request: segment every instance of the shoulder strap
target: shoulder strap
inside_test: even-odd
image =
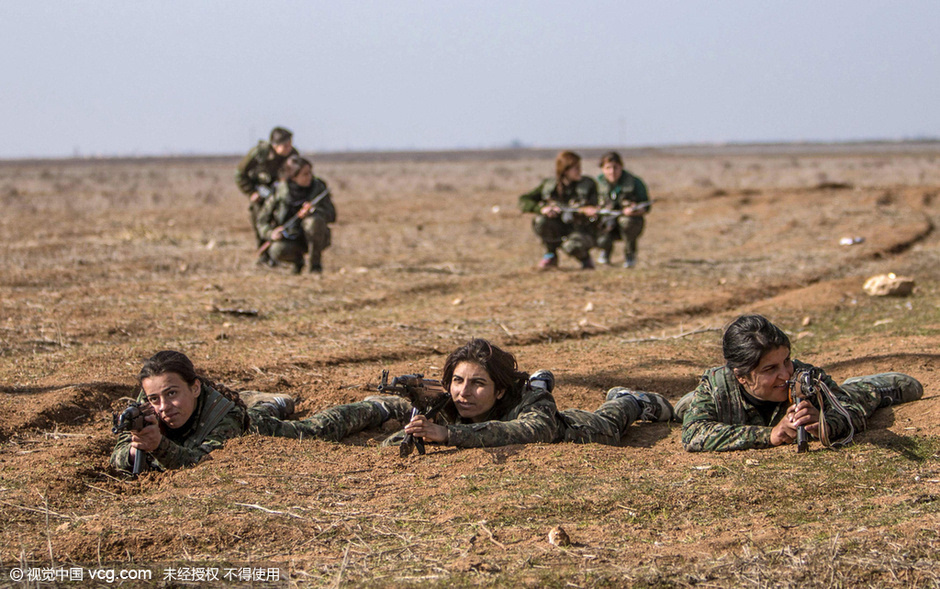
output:
[[[210,387],[203,385],[203,392],[206,396],[205,404],[195,431],[191,439],[194,446],[200,445],[208,435],[221,421],[228,412],[235,406],[234,402],[228,399]]]

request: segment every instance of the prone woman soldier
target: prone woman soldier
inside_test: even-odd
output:
[[[742,315],[731,323],[723,333],[722,348],[726,365],[706,370],[697,388],[683,397],[676,405],[676,415],[683,423],[682,443],[687,451],[723,451],[773,447],[796,442],[800,426],[812,435],[836,445],[848,443],[855,431],[862,431],[866,426],[866,420],[879,408],[920,399],[923,393],[922,384],[908,375],[892,372],[847,379],[840,387],[824,371],[790,358],[791,345],[788,337],[782,330],[761,315]],[[824,401],[824,420],[820,420],[820,405],[817,399],[789,400],[795,374],[810,374],[809,386],[832,394]]]
[[[673,409],[661,395],[617,387],[610,389],[604,403],[594,412],[571,409],[558,412],[553,396],[554,378],[551,372],[542,370],[529,375],[519,370],[514,356],[483,339],[474,339],[450,354],[444,365],[442,383],[452,398],[439,419],[431,420],[422,415],[415,416],[404,428],[404,432],[434,443],[459,447],[489,447],[515,444],[571,442],[619,445],[630,424],[639,419],[651,421],[670,421]],[[397,398],[382,398],[393,405],[398,416],[406,409]],[[400,439],[400,434],[385,442],[390,443]]]
[[[190,359],[181,352],[167,350],[156,353],[145,362],[137,377],[141,390],[137,401],[144,404],[144,427],[136,431],[122,431],[111,455],[111,463],[117,470],[132,471],[138,452],[143,454],[142,470],[165,470],[192,466],[200,462],[212,451],[222,447],[226,440],[248,433],[296,438],[306,437],[337,441],[348,435],[382,423],[381,413],[373,402],[362,402],[331,408],[302,421],[287,421],[295,406],[290,397],[249,391],[237,393],[197,373]]]
[[[538,266],[542,270],[558,267],[559,262],[556,250],[560,248],[581,263],[582,269],[589,270],[595,268],[589,252],[594,243],[594,224],[592,220],[598,210],[597,188],[593,178],[582,176],[580,155],[570,151],[561,151],[555,159],[555,177],[545,180],[537,187],[519,197],[519,206],[522,212],[536,213],[532,226],[535,233],[543,242],[545,253]]]
[[[272,260],[292,263],[294,272],[299,273],[303,270],[305,253],[309,272],[322,273],[322,252],[331,244],[331,232],[328,224],[336,221],[336,212],[326,182],[313,175],[313,166],[309,160],[296,155],[289,157],[281,169],[280,176],[274,195],[265,202],[258,216],[258,232],[266,242],[267,252]]]

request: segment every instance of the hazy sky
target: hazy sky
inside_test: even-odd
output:
[[[0,159],[42,156],[244,153],[275,124],[289,127],[302,150],[488,148],[516,141],[538,147],[631,146],[730,141],[891,139],[940,135],[940,0],[804,0],[624,1],[405,0],[373,1],[213,0],[209,1],[1,0]]]

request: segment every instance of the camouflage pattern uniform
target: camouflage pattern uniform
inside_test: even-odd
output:
[[[329,192],[305,217],[291,229],[287,230],[280,240],[273,242],[268,252],[270,259],[293,263],[298,270],[303,267],[304,253],[308,254],[308,267],[312,272],[321,270],[321,253],[331,244],[331,232],[328,224],[336,221],[336,211]],[[266,242],[275,228],[284,224],[299,211],[303,204],[312,200],[328,189],[326,183],[315,175],[309,187],[301,187],[291,182],[278,182],[273,197],[267,199],[258,215],[257,224],[257,233]]]
[[[597,179],[598,199],[602,208],[621,210],[631,203],[639,204],[650,201],[646,185],[642,180],[624,169],[620,177],[615,183],[611,184],[602,173]],[[645,227],[645,215],[635,216],[621,215],[614,217],[605,217],[600,220],[598,229],[597,246],[606,252],[608,257],[612,250],[614,241],[622,237],[625,243],[625,255],[628,259],[635,258],[637,251],[637,240]]]
[[[448,439],[443,445],[468,448],[475,447],[493,447],[518,444],[571,442],[576,443],[596,443],[619,446],[628,426],[639,418],[641,411],[640,406],[630,398],[623,397],[603,403],[596,412],[571,409],[559,412],[552,394],[543,389],[533,388],[526,386],[515,402],[508,403],[502,410],[496,408],[480,422],[473,423],[460,417],[450,402],[434,421],[448,429]],[[392,407],[392,416],[401,421],[407,421],[411,408],[410,403],[398,397],[382,397],[383,402]],[[403,430],[386,439],[383,445],[398,445],[404,437]]]
[[[274,185],[278,178],[278,172],[285,161],[292,155],[299,155],[296,149],[292,148],[291,152],[283,157],[278,155],[268,141],[259,141],[258,145],[248,152],[238,165],[235,175],[236,184],[247,197],[261,188],[267,188],[273,192]],[[263,206],[265,199],[262,198],[249,205],[251,226],[256,235],[257,243],[260,248],[264,241],[257,231],[258,215]]]
[[[198,463],[212,451],[222,447],[226,440],[242,435],[246,429],[246,410],[203,383],[193,415],[187,423],[176,431],[166,429],[162,427],[163,437],[157,449],[145,454],[143,470],[156,470],[161,471],[191,466]],[[131,432],[121,432],[111,456],[111,463],[117,470],[132,471],[133,461],[130,456]],[[146,396],[142,391],[137,402],[146,403]]]
[[[723,451],[767,448],[771,447],[771,429],[784,417],[789,406],[789,401],[780,402],[766,422],[757,407],[747,401],[743,395],[743,388],[729,367],[715,367],[705,372],[698,387],[690,394],[692,398],[683,418],[682,443],[687,451]],[[879,406],[882,400],[875,380],[878,376],[850,379],[840,388],[825,372],[821,372],[821,378],[852,417],[852,423],[856,432],[863,431],[866,426],[866,421]],[[849,428],[844,417],[835,411],[827,410],[825,416],[831,440],[836,440],[848,434]],[[813,368],[810,365],[794,360],[794,369]]]
[[[557,192],[558,181],[554,179],[546,179],[535,189],[519,197],[519,207],[522,212],[536,213],[532,226],[535,233],[542,240],[547,254],[555,255],[559,247],[575,259],[583,260],[589,256],[590,248],[594,246],[595,227],[589,218],[577,213],[563,213],[557,217],[547,217],[540,214],[540,209],[551,202],[563,207],[597,206],[597,185],[591,177],[583,176],[580,180],[567,186],[560,198]]]
[[[276,409],[268,404],[261,404],[249,410],[250,424],[249,431],[262,435],[298,439],[309,438],[337,442],[347,436],[366,429],[377,428],[385,421],[385,417],[376,404],[369,401],[362,401],[328,408],[305,420],[282,420],[277,417]],[[403,414],[394,416],[402,419],[410,412],[410,404]],[[396,397],[391,398],[401,400]]]

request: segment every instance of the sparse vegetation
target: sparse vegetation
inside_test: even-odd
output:
[[[551,171],[552,153],[388,155],[323,155],[316,170],[335,187],[339,218],[321,279],[255,267],[244,201],[230,181],[234,160],[0,163],[0,456],[0,570],[10,566],[250,563],[279,565],[298,586],[768,587],[940,586],[940,410],[937,406],[940,287],[937,281],[938,145],[882,153],[861,144],[828,153],[691,151],[626,153],[627,167],[645,177],[657,201],[641,244],[640,267],[582,273],[564,259],[561,271],[543,274],[532,269],[540,253],[527,218],[515,211],[515,197]],[[125,480],[109,471],[110,415],[130,394],[140,361],[160,348],[179,348],[214,378],[237,388],[292,393],[301,416],[370,394],[382,369],[438,375],[445,354],[471,336],[489,337],[515,352],[524,370],[553,369],[559,407],[597,408],[607,387],[622,385],[661,392],[674,401],[695,386],[703,370],[720,362],[719,328],[746,310],[764,313],[792,334],[795,356],[826,368],[836,379],[893,369],[909,373],[925,382],[925,399],[878,412],[852,447],[795,455],[792,448],[717,454],[685,454],[678,424],[636,424],[621,448],[568,444],[465,450],[432,447],[427,455],[400,460],[396,450],[378,447],[384,432],[367,432],[340,444],[247,436],[233,441],[197,468]],[[912,297],[872,299],[860,290],[866,276],[889,271],[913,276],[919,285]],[[546,538],[553,527],[564,526],[573,544],[554,547]],[[839,246],[843,235],[865,236],[863,244]],[[250,309],[258,314],[223,313],[219,309]]]

